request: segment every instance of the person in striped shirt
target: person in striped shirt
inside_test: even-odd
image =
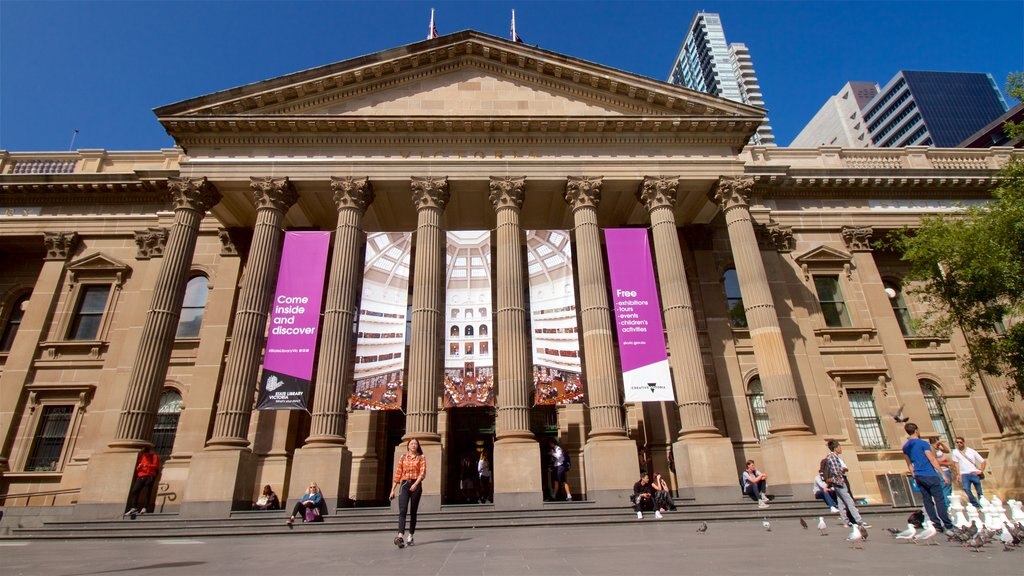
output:
[[[400,549],[414,544],[414,535],[416,527],[417,512],[422,493],[422,484],[427,470],[426,459],[422,452],[418,439],[411,439],[408,443],[406,453],[398,461],[393,478],[393,485],[388,499],[394,500],[398,489],[399,510],[398,534],[394,540],[394,544]],[[408,514],[409,520],[409,533],[405,535],[406,520]]]

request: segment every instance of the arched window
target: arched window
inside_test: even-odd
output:
[[[481,326],[480,324],[478,331],[478,335],[483,336],[489,335],[488,334],[488,329],[487,325],[482,324]]]
[[[173,447],[181,411],[182,399],[180,393],[172,389],[165,389],[160,396],[158,413],[153,433],[154,452],[160,457],[161,461],[166,461],[169,457]]]
[[[458,325],[453,325],[450,330],[450,336],[455,337],[459,337],[460,333],[460,330]]]
[[[465,327],[464,334],[465,336],[470,337],[474,335],[474,329],[472,325],[468,325]]]
[[[764,442],[768,437],[770,425],[762,384],[759,378],[754,378],[750,383],[748,387],[748,400],[752,417],[754,422],[755,431],[760,442]]]
[[[953,446],[954,438],[953,434],[944,410],[944,405],[939,388],[934,382],[927,380],[921,380],[920,384],[922,392],[934,429],[949,447]]]
[[[21,323],[30,298],[30,294],[25,294],[16,299],[9,309],[0,341],[0,352],[8,352],[10,351]]]
[[[728,268],[723,275],[723,282],[725,290],[729,312],[730,322],[733,327],[740,328],[745,328],[748,326],[742,299],[737,273],[734,268]]]
[[[883,282],[884,288],[903,335],[908,337],[914,335],[912,328],[912,320],[907,306],[904,299],[900,285],[894,282],[888,280]]]
[[[204,314],[208,296],[208,279],[204,276],[199,275],[190,279],[187,285],[176,334],[176,338],[198,338]]]

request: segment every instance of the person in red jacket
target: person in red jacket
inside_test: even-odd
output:
[[[144,514],[148,503],[150,492],[158,474],[160,466],[159,456],[147,446],[142,449],[138,457],[135,469],[133,481],[128,499],[128,510],[124,513],[133,519],[139,514]]]

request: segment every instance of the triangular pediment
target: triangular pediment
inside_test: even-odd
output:
[[[795,257],[794,260],[801,265],[812,265],[817,264],[821,265],[832,264],[836,264],[840,265],[849,263],[852,259],[852,255],[846,252],[824,245],[819,245]]]
[[[83,278],[107,278],[116,279],[120,284],[131,273],[132,269],[129,265],[113,257],[98,252],[83,257],[68,264],[67,269],[71,275],[72,281],[77,281]]]
[[[444,122],[464,118],[556,118],[561,119],[614,117],[661,118],[681,124],[700,121],[712,121],[711,129],[753,132],[764,116],[764,110],[592,63],[472,31],[462,32],[180,102],[155,110],[172,135],[178,131],[260,130],[269,129],[324,129],[323,121],[348,122],[352,128],[377,128],[373,118],[387,118],[393,124],[407,119],[409,124],[431,118]],[[370,124],[356,124],[369,117]],[[289,122],[279,127],[277,120]]]

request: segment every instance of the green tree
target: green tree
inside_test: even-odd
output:
[[[918,283],[912,291],[928,304],[929,311],[916,323],[921,333],[946,336],[959,327],[966,338],[970,354],[960,360],[964,376],[974,384],[981,373],[1008,377],[1010,392],[1024,394],[1024,160],[1017,156],[1000,172],[992,201],[967,208],[960,214],[928,217],[914,230],[903,229],[890,235],[887,244],[894,246],[912,267],[907,279]],[[1008,81],[1008,93],[1019,99],[1024,99],[1024,74],[1013,74]],[[1024,123],[1008,124],[1005,130],[1012,135],[1024,135]]]

